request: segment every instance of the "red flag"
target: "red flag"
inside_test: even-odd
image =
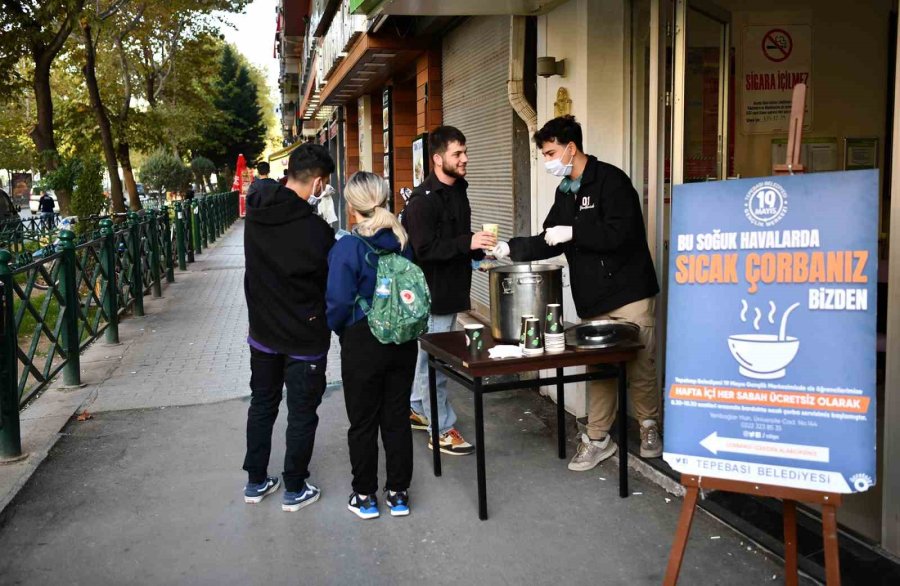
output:
[[[239,192],[239,213],[240,217],[244,217],[246,212],[246,190],[249,185],[250,184],[244,185],[244,176],[246,169],[246,161],[244,155],[239,153],[237,160],[234,178],[232,185],[232,190]]]
[[[242,186],[242,177],[244,172],[246,168],[246,162],[245,158],[243,154],[239,154],[237,160],[234,179],[232,186],[232,190],[237,191],[243,191]]]

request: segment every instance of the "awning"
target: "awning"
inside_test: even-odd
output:
[[[327,77],[327,82],[320,90],[319,103],[323,105],[339,105],[380,88],[395,72],[403,69],[413,62],[433,41],[429,39],[403,39],[395,37],[384,37],[362,34],[350,49],[346,57],[337,64]]]
[[[480,0],[455,0],[451,3],[444,0],[351,0],[349,7],[352,14],[361,14],[372,16],[376,14],[391,15],[465,16],[488,15],[538,15],[547,13],[568,0],[505,0],[501,2]]]
[[[269,155],[267,160],[271,163],[272,162],[289,156],[291,152],[301,145],[305,141],[299,140],[291,145],[281,150],[275,152]]]

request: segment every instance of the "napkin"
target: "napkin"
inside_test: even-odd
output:
[[[515,358],[522,357],[522,351],[520,347],[516,345],[495,345],[488,350],[490,359]]]

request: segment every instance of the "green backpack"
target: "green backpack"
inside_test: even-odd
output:
[[[401,255],[394,252],[377,249],[364,239],[355,234],[369,249],[365,256],[367,262],[376,269],[376,284],[371,308],[364,297],[357,295],[356,300],[368,319],[369,327],[374,337],[381,343],[401,344],[416,338],[427,331],[431,304],[430,293],[422,271],[417,265]],[[369,255],[375,253],[379,258],[376,266],[369,261]]]

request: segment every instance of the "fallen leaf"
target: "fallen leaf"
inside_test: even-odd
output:
[[[85,410],[86,411],[83,411],[77,415],[77,421],[81,422],[89,420],[93,418],[93,416],[89,411]]]

